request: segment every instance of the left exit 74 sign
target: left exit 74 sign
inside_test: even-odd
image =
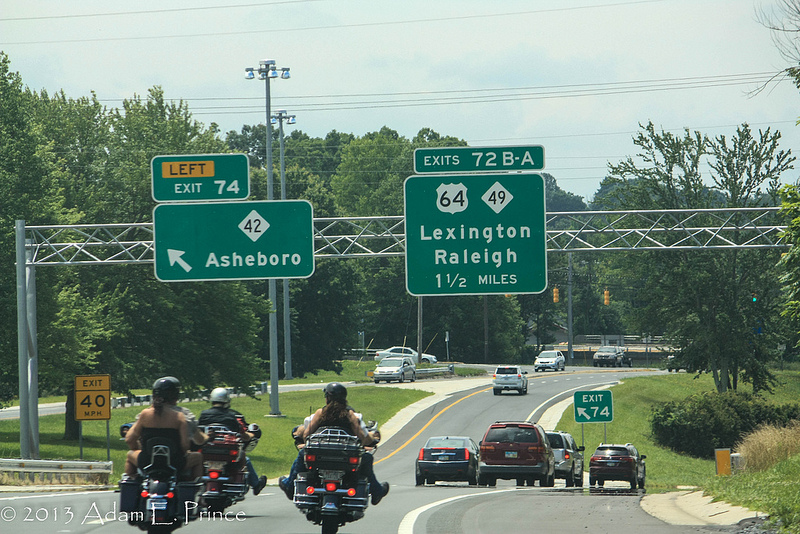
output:
[[[75,419],[79,421],[88,420],[109,420],[111,416],[110,387],[110,375],[81,375],[75,376]]]
[[[234,154],[204,154],[155,156],[151,161],[152,187],[152,198],[158,202],[181,202],[243,200],[248,198],[250,193],[249,170],[248,156],[239,152]]]

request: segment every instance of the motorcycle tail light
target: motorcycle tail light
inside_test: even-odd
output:
[[[142,490],[141,494],[140,494],[142,498],[148,498],[149,496],[149,492],[145,490]]]
[[[171,491],[166,494],[167,499],[173,499],[175,495],[175,494]]]
[[[354,488],[349,488],[347,491],[347,495],[351,497],[354,497],[356,494],[356,489]]]
[[[337,484],[334,482],[326,482],[325,487],[326,491],[331,492],[335,492],[337,489]]]
[[[220,472],[218,471],[209,471],[209,473],[208,475],[210,479],[218,479],[220,476]]]
[[[355,465],[359,463],[359,457],[355,456],[357,457],[349,457],[349,462],[351,465]]]
[[[306,486],[306,494],[309,495],[314,495],[314,492],[318,490],[314,489],[314,486]]]
[[[307,462],[314,462],[316,459],[315,455],[313,454],[306,454],[305,458]]]

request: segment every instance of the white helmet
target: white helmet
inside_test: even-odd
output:
[[[224,408],[228,408],[230,405],[230,397],[227,388],[219,387],[212,390],[209,397],[211,403],[222,403]]]

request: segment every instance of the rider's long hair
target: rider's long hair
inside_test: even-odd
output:
[[[326,426],[326,423],[343,420],[349,420],[349,409],[346,400],[335,399],[331,399],[322,409],[320,416],[320,421],[319,426]]]
[[[154,411],[156,415],[161,415],[163,412],[165,401],[164,397],[158,396],[152,396],[152,404]]]

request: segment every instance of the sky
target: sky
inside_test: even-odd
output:
[[[296,128],[315,138],[334,130],[362,136],[386,126],[411,140],[423,127],[467,141],[472,146],[544,146],[546,171],[554,176],[561,188],[590,200],[606,175],[607,165],[638,153],[631,139],[650,120],[658,129],[680,134],[687,128],[711,136],[731,136],[744,121],[755,130],[770,128],[782,132],[781,148],[800,153],[800,92],[787,80],[774,81],[758,92],[771,77],[789,65],[758,18],[759,10],[773,11],[780,0],[481,0],[265,0],[128,1],[106,0],[3,0],[0,16],[0,47],[28,87],[78,98],[95,94],[102,104],[118,109],[124,101],[160,85],[168,100],[185,100],[194,118],[207,126],[215,122],[223,133],[265,121],[265,81],[244,79],[245,67],[257,67],[261,59],[274,59],[278,67],[290,67],[291,78],[270,81],[271,108],[296,115]],[[783,182],[796,182],[799,170],[784,175]]]

